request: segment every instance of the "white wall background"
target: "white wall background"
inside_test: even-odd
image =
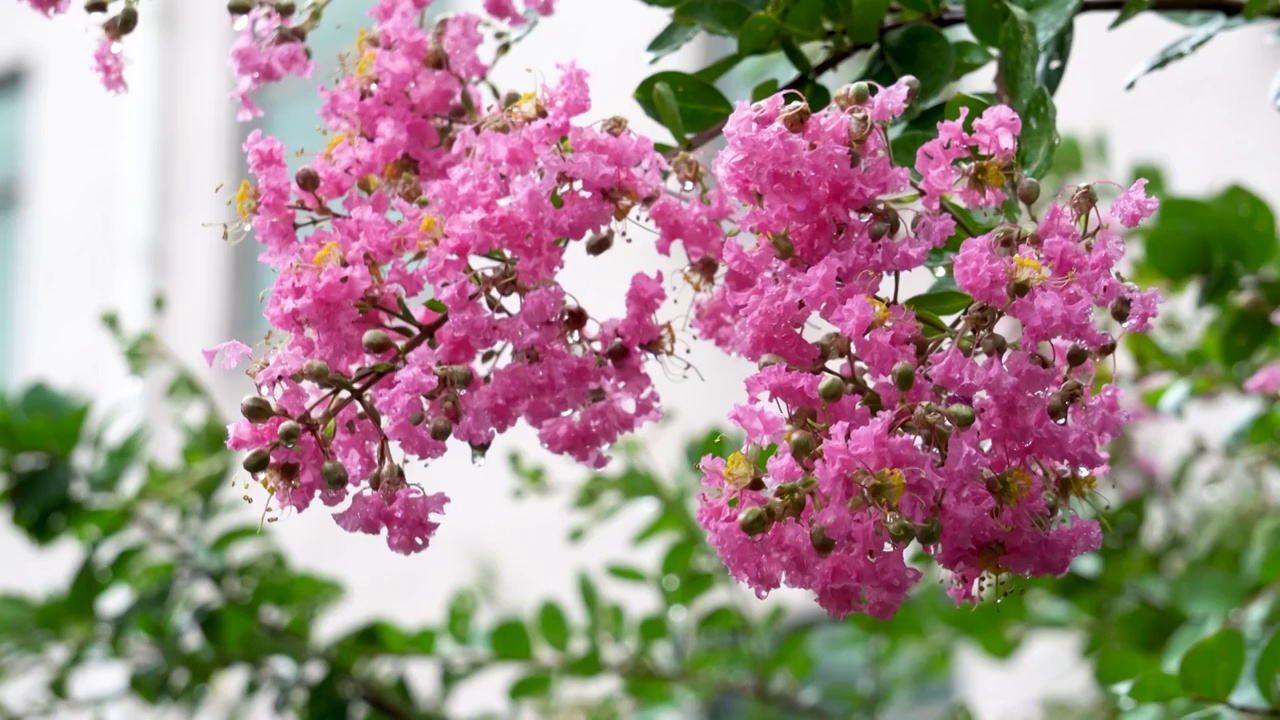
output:
[[[128,324],[144,323],[152,292],[163,290],[170,301],[164,337],[181,356],[198,365],[200,349],[226,339],[235,323],[234,257],[215,226],[229,216],[216,184],[237,184],[239,128],[222,96],[229,85],[224,53],[230,39],[221,2],[146,2],[142,27],[128,42],[130,95],[107,97],[88,68],[96,36],[81,14],[51,22],[12,2],[0,3],[0,70],[17,65],[27,72],[26,180],[23,185],[16,267],[18,310],[14,385],[43,378],[142,413],[150,402],[148,393],[129,380],[96,318],[104,309],[120,310]],[[1109,34],[1110,15],[1080,20],[1070,65],[1057,100],[1064,133],[1107,136],[1113,160],[1123,174],[1135,160],[1154,159],[1167,169],[1171,188],[1190,194],[1238,181],[1280,204],[1280,114],[1266,102],[1266,87],[1280,64],[1280,48],[1264,45],[1264,30],[1241,30],[1219,38],[1189,60],[1142,80],[1132,92],[1122,90],[1127,71],[1180,35],[1181,27],[1144,16]],[[453,498],[431,549],[410,559],[391,554],[380,539],[346,534],[321,509],[281,520],[270,528],[300,565],[344,580],[350,599],[328,621],[335,631],[376,615],[408,623],[438,622],[450,594],[490,566],[507,611],[527,611],[546,596],[572,597],[576,572],[625,552],[625,533],[596,539],[585,548],[565,544],[560,502],[513,501],[505,457],[510,450],[539,453],[531,432],[515,432],[496,443],[484,468],[472,467],[462,451],[419,472],[418,479]],[[652,129],[630,100],[630,90],[654,69],[643,62],[643,48],[664,23],[664,12],[631,0],[562,0],[560,11],[505,59],[498,74],[501,86],[530,86],[559,62],[573,57],[592,74],[596,116],[627,114],[643,129]],[[1033,698],[1056,694],[1076,698],[1089,679],[1070,668],[1070,638],[1033,643],[1006,668],[964,652],[959,677],[980,717],[1001,720],[1035,717]],[[745,368],[697,345],[691,358],[707,381],[658,379],[675,421],[650,433],[660,461],[674,461],[685,433],[717,422],[739,394]],[[52,588],[71,571],[78,549],[66,545],[37,556],[10,528],[0,526],[0,590]],[[570,288],[590,307],[621,308],[617,289],[650,252],[639,242],[570,269]],[[204,373],[226,393],[229,411],[248,383],[229,373]],[[566,463],[553,463],[552,479],[566,481],[582,475]],[[245,519],[256,521],[261,503],[244,508]],[[669,57],[664,67],[698,59]]]

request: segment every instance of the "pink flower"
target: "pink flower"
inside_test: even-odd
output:
[[[1147,197],[1145,190],[1148,180],[1139,178],[1131,187],[1123,191],[1112,203],[1110,213],[1119,222],[1127,228],[1134,228],[1143,220],[1147,219],[1158,209],[1159,203],[1158,199]]]
[[[232,340],[225,342],[214,347],[202,350],[202,355],[208,367],[213,367],[217,356],[220,352],[222,356],[221,365],[223,369],[232,369],[252,354],[252,349],[247,345],[241,342]]]
[[[64,13],[68,8],[70,4],[70,0],[23,0],[37,11],[49,16]]]
[[[129,89],[123,76],[124,64],[124,59],[118,43],[105,35],[100,41],[94,54],[95,68],[105,89],[112,94],[123,94]]]
[[[973,123],[973,137],[979,152],[992,157],[1012,157],[1017,147],[1017,138],[1021,130],[1021,120],[1009,106],[997,105],[989,108]]]
[[[245,122],[263,114],[252,98],[250,94],[266,84],[279,81],[288,76],[309,77],[314,65],[307,57],[305,44],[302,40],[280,34],[289,27],[270,5],[259,5],[244,20],[245,24],[232,47],[230,59],[237,87],[231,95],[241,103],[241,109],[236,117]]]
[[[1280,362],[1275,362],[1265,366],[1247,379],[1243,386],[1245,391],[1252,394],[1271,395],[1280,393]]]

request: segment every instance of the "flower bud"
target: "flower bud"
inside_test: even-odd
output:
[[[785,359],[778,355],[770,353],[763,354],[758,362],[758,368],[762,370],[773,365],[785,365]]]
[[[1049,369],[1053,367],[1053,362],[1048,357],[1037,351],[1029,351],[1029,359],[1032,365],[1034,365],[1043,369]]]
[[[344,465],[338,461],[330,459],[325,461],[322,465],[321,470],[321,476],[326,488],[330,490],[337,490],[346,486],[349,481],[348,473]]]
[[[474,373],[470,367],[466,365],[442,365],[436,367],[434,371],[437,376],[453,387],[465,389],[471,385],[474,381]]]
[[[243,468],[249,473],[254,474],[267,470],[270,464],[271,457],[270,451],[265,448],[258,448],[248,453],[242,464]]]
[[[277,430],[277,434],[278,438],[283,445],[290,448],[294,447],[300,439],[302,430],[300,424],[292,420],[288,420],[280,424]]]
[[[1008,345],[1006,338],[1001,333],[988,333],[984,335],[979,343],[979,349],[986,355],[991,357],[1000,358],[1006,352]]]
[[[613,137],[620,137],[628,129],[628,121],[625,117],[619,116],[613,116],[605,120],[602,125],[602,130]]]
[[[878,392],[872,390],[863,394],[860,404],[864,406],[874,414],[884,409],[882,398]]]
[[[434,440],[443,442],[451,436],[453,428],[453,424],[447,417],[441,416],[432,417],[429,428],[430,435]]]
[[[1026,205],[1030,206],[1036,202],[1040,195],[1040,185],[1035,179],[1028,177],[1022,179],[1017,186],[1017,196],[1020,201]]]
[[[1078,217],[1083,217],[1089,214],[1096,206],[1098,199],[1097,193],[1091,185],[1083,185],[1075,191],[1069,201],[1070,207],[1074,210]]]
[[[362,338],[362,345],[365,352],[376,355],[386,353],[395,347],[395,343],[386,332],[380,329],[375,328],[366,331]]]
[[[1075,368],[1081,366],[1089,359],[1090,355],[1088,349],[1078,344],[1074,344],[1068,350],[1066,354],[1066,359],[1069,367]]]
[[[915,101],[919,96],[921,89],[920,81],[914,75],[906,75],[899,79],[906,84],[907,90],[906,102],[909,104]]]
[[[766,515],[771,522],[778,521],[784,517],[786,509],[785,503],[781,499],[774,497],[768,501],[764,508]]]
[[[325,361],[317,359],[310,359],[303,365],[303,374],[306,379],[313,382],[320,383],[328,380],[330,373],[330,369],[328,365]]]
[[[319,188],[321,181],[319,174],[314,169],[309,166],[304,166],[298,170],[295,176],[295,181],[299,188],[304,192],[313,193]]]
[[[914,384],[915,378],[915,368],[910,364],[904,361],[900,361],[891,368],[891,375],[894,386],[904,393],[910,391]]]
[[[794,133],[799,133],[803,132],[805,125],[812,114],[812,112],[808,104],[804,102],[794,102],[783,108],[778,117],[780,121],[789,132]]]
[[[571,332],[582,330],[587,324],[589,317],[586,311],[581,306],[569,306],[562,311],[561,318],[562,325],[566,331]]]
[[[773,522],[767,510],[759,506],[754,506],[745,509],[739,514],[738,521],[740,527],[749,537],[755,537],[765,533],[769,530]]]
[[[412,413],[409,418],[410,425],[418,428],[425,420],[425,414],[421,409]]]
[[[976,417],[974,410],[971,406],[963,403],[956,403],[949,406],[946,412],[949,419],[957,428],[964,429],[971,427],[974,424]]]
[[[983,302],[975,302],[970,305],[964,316],[966,324],[975,329],[984,330],[996,324],[999,315],[997,309]]]
[[[1094,351],[1094,355],[1098,358],[1103,358],[1111,356],[1117,349],[1117,342],[1113,339],[1109,339]]]
[[[591,237],[586,244],[586,251],[589,256],[598,256],[609,250],[612,246],[614,238],[613,230],[609,230],[604,233]]]
[[[290,483],[295,480],[300,472],[301,468],[300,464],[296,462],[285,462],[278,465],[276,472],[278,478],[281,482]]]
[[[811,544],[816,553],[821,557],[827,557],[833,552],[835,545],[835,541],[827,535],[823,526],[819,524],[814,524],[810,529],[810,538]]]
[[[851,350],[851,340],[838,332],[831,332],[825,334],[819,339],[818,344],[821,355],[824,359],[830,359],[843,357],[848,355]]]
[[[229,0],[227,7],[228,12],[233,15],[243,15],[251,12],[255,4],[252,0]]]
[[[1068,404],[1060,393],[1054,393],[1050,398],[1047,407],[1047,412],[1052,421],[1058,424],[1062,424],[1066,422],[1068,415]]]
[[[861,145],[870,135],[873,129],[874,125],[868,112],[864,108],[856,107],[850,111],[849,130],[849,141],[851,146]]]
[[[244,398],[241,403],[240,408],[242,416],[256,424],[261,424],[275,415],[275,409],[272,403],[267,399],[256,395],[252,395]]]
[[[829,403],[838,401],[844,396],[845,390],[845,383],[842,378],[834,376],[825,376],[818,386],[818,393],[820,398]]]
[[[816,439],[812,432],[805,430],[797,430],[790,433],[789,446],[792,456],[798,461],[802,461],[808,458],[813,452],[816,445]]]
[[[1074,404],[1082,400],[1084,392],[1083,385],[1077,380],[1073,378],[1065,381],[1061,386],[1059,391],[1064,401],[1069,404]]]
[[[938,517],[934,516],[928,519],[925,523],[918,524],[914,527],[916,540],[923,546],[935,545],[940,541],[942,530],[942,523]]]
[[[890,232],[891,226],[888,221],[881,219],[877,219],[868,226],[868,237],[874,242],[878,242],[887,236]]]
[[[1116,297],[1109,306],[1109,311],[1112,318],[1121,324],[1125,323],[1130,318],[1132,302],[1128,296],[1121,295]]]
[[[138,22],[138,13],[136,8],[132,5],[126,5],[117,16],[116,21],[115,28],[120,37],[126,36],[131,33],[136,29]]]
[[[895,515],[887,525],[890,540],[895,544],[907,543],[915,538],[915,528],[911,522],[899,515]]]

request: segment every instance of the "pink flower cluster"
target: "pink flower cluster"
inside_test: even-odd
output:
[[[309,78],[314,66],[305,43],[309,23],[294,17],[282,17],[274,5],[261,4],[236,20],[236,24],[240,29],[231,49],[230,60],[236,87],[231,96],[241,104],[237,117],[242,122],[262,116],[262,111],[252,98],[250,94],[266,84],[277,82],[291,76]]]
[[[760,363],[746,385],[749,402],[735,407],[729,418],[746,434],[747,446],[726,460],[709,456],[701,462],[705,485],[698,516],[731,573],[762,596],[782,585],[811,589],[828,613],[891,616],[921,576],[904,554],[916,542],[952,577],[950,593],[958,600],[976,600],[989,582],[1007,575],[1063,574],[1073,558],[1100,546],[1099,525],[1076,514],[1110,466],[1103,446],[1117,435],[1125,418],[1116,388],[1095,379],[1095,365],[1115,352],[1117,331],[1145,331],[1160,299],[1121,280],[1114,270],[1123,253],[1122,239],[1105,225],[1092,187],[1077,188],[1032,226],[1002,222],[986,233],[959,226],[1019,195],[1033,203],[1039,187],[1015,167],[1020,118],[1006,106],[990,107],[966,129],[967,115],[939,124],[939,136],[919,149],[912,169],[893,160],[887,140],[887,122],[901,113],[912,88],[909,80],[873,93],[866,84],[840,92],[836,105],[816,114],[780,96],[737,107],[724,130],[728,145],[714,161],[714,190],[699,182],[683,203],[667,197],[652,208],[666,246],[682,240],[695,267],[703,267],[695,327],[725,350]],[[919,268],[958,231],[965,238],[953,260],[960,304],[939,315],[898,300],[900,275]],[[1113,202],[1111,215],[1130,227],[1156,210],[1141,181]],[[732,238],[718,229],[725,219],[744,232]]]
[[[482,39],[475,16],[449,16],[428,29],[418,26],[422,1],[384,0],[372,12],[376,25],[359,36],[359,63],[336,87],[322,91],[329,144],[290,179],[281,142],[254,132],[244,146],[255,182],[242,185],[235,205],[264,248],[260,258],[279,272],[265,311],[276,340],[251,370],[260,392],[242,407],[245,419],[231,427],[229,446],[249,453],[244,465],[285,505],[301,510],[318,498],[331,506],[355,495],[337,522],[348,530],[387,534],[391,549],[408,554],[425,548],[446,499],[409,484],[391,449],[398,445],[408,461],[439,458],[455,438],[480,458],[497,435],[522,420],[536,429],[545,447],[597,467],[608,461],[604,451],[621,435],[659,416],[658,399],[644,367],[646,358],[673,353],[673,333],[654,318],[665,297],[660,275],[637,274],[627,291],[623,317],[595,318],[560,286],[557,276],[568,254],[605,252],[624,222],[660,192],[666,164],[651,142],[630,132],[621,118],[586,127],[573,120],[590,108],[585,74],[570,64],[553,85],[485,109],[475,82],[487,69],[476,53]],[[233,365],[246,347],[233,342],[220,348]]]
[[[102,28],[103,34],[94,52],[94,69],[105,89],[112,94],[120,94],[127,91],[127,84],[123,78],[124,60],[119,42],[124,36],[130,34],[136,26],[138,16],[136,8],[132,6],[126,6],[103,23]],[[70,5],[70,0],[22,0],[39,12],[50,17],[66,12]],[[92,12],[107,12],[110,6],[108,2],[102,2],[100,8],[94,8]]]

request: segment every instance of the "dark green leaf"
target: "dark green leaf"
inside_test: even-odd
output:
[[[925,16],[935,15],[941,10],[942,6],[941,0],[900,0],[901,5],[908,10],[920,15]]]
[[[647,582],[648,576],[641,570],[632,566],[615,564],[607,567],[606,572],[613,577],[630,582]]]
[[[758,102],[771,96],[777,92],[779,87],[779,82],[775,79],[770,79],[762,82],[753,88],[751,95],[751,102]]]
[[[261,531],[257,526],[242,526],[244,527],[235,528],[226,532],[221,535],[210,544],[210,550],[219,553],[224,552],[232,546],[245,540],[264,537]]]
[[[1280,545],[1269,549],[1263,558],[1258,570],[1258,582],[1264,584],[1269,584],[1280,579]]]
[[[585,609],[590,616],[594,616],[598,611],[600,603],[598,592],[590,576],[582,572],[579,576],[579,592]]]
[[[816,113],[828,106],[831,102],[832,97],[830,91],[821,83],[815,80],[806,84],[801,90],[812,111]]]
[[[971,32],[976,39],[983,44],[990,47],[996,47],[1000,45],[1001,29],[1009,14],[1008,7],[1003,0],[964,0],[964,16]]]
[[[1116,18],[1108,28],[1113,30],[1149,8],[1154,4],[1154,0],[1126,0]]]
[[[1043,49],[1047,47],[1061,34],[1069,28],[1074,17],[1079,11],[1083,4],[1083,0],[1029,0],[1024,7],[1028,10],[1036,32],[1038,46]]]
[[[1096,668],[1096,675],[1099,682],[1105,685],[1109,685],[1128,680],[1155,668],[1157,660],[1145,654],[1124,646],[1115,646],[1102,649],[1098,656]]]
[[[1267,202],[1245,188],[1233,185],[1222,192],[1213,200],[1220,227],[1229,230],[1225,238],[1227,242],[1223,249],[1247,270],[1258,270],[1277,254],[1276,220]]]
[[[966,132],[973,132],[973,122],[985,112],[990,106],[985,100],[965,93],[958,93],[947,102],[945,109],[945,118],[949,120],[959,120],[961,107],[968,110],[963,126]]]
[[[1181,697],[1182,691],[1178,678],[1159,671],[1152,671],[1138,677],[1129,690],[1127,695],[1135,701],[1140,703],[1163,702]]]
[[[700,632],[727,630],[739,630],[746,627],[746,621],[741,612],[734,607],[724,606],[715,609],[703,616],[698,625]]]
[[[1257,661],[1255,669],[1255,678],[1259,691],[1273,707],[1280,705],[1280,632],[1277,632],[1268,640]]]
[[[918,151],[921,146],[935,137],[935,134],[922,130],[906,130],[891,141],[891,150],[896,162],[913,165]]]
[[[544,696],[550,692],[552,681],[550,674],[545,672],[538,672],[524,676],[514,683],[509,690],[509,697],[514,700],[525,698]]]
[[[913,75],[921,82],[920,98],[928,98],[934,96],[951,80],[954,63],[954,52],[950,43],[940,30],[931,25],[910,25],[885,34],[882,48],[885,59],[898,76]]]
[[[468,644],[471,639],[474,616],[477,602],[475,597],[472,593],[464,591],[455,595],[448,608],[447,627],[450,636],[457,642],[461,644]]]
[[[668,631],[665,616],[661,615],[657,615],[643,619],[639,626],[639,634],[642,640],[648,641],[652,641],[666,637]]]
[[[711,83],[689,74],[675,71],[668,71],[655,74],[644,80],[635,91],[635,98],[649,117],[663,122],[654,100],[654,88],[659,83],[664,83],[670,88],[675,99],[684,130],[691,133],[701,132],[724,120],[732,110],[732,105]]]
[[[659,119],[672,133],[679,144],[683,144],[687,134],[684,127],[674,91],[666,82],[657,82],[653,88],[653,101],[659,115]]]
[[[905,301],[904,305],[915,310],[925,310],[940,316],[952,315],[965,309],[972,303],[972,297],[966,293],[958,290],[941,290],[916,296]]]
[[[678,50],[697,35],[698,27],[693,23],[677,20],[672,22],[651,41],[646,50],[650,57],[650,62],[656,62],[660,59]]]
[[[737,66],[745,57],[737,53],[733,53],[723,57],[711,64],[694,73],[694,76],[709,83],[713,83],[730,70]]]
[[[1265,16],[1274,16],[1280,13],[1280,0],[1247,0],[1242,11],[1242,16],[1250,20]]]
[[[1233,28],[1245,22],[1242,18],[1230,18],[1221,14],[1215,14],[1205,23],[1196,27],[1177,41],[1166,47],[1139,67],[1126,82],[1126,89],[1131,89],[1141,77],[1164,67],[1191,54],[1212,39],[1219,32]]]
[[[999,45],[1001,77],[1013,108],[1020,113],[1028,106],[1036,89],[1036,70],[1039,58],[1038,45],[1034,26],[1024,10],[1012,5],[1010,11],[1001,28]]]
[[[1210,271],[1213,265],[1213,244],[1217,241],[1213,209],[1207,202],[1180,198],[1166,198],[1162,202],[1156,224],[1148,231],[1146,246],[1149,250],[1144,263],[1169,280],[1179,281]]]
[[[744,22],[738,34],[738,54],[747,55],[766,52],[775,49],[777,40],[782,29],[781,24],[772,15],[765,13],[755,13]]]
[[[1038,87],[1022,114],[1023,129],[1020,137],[1018,150],[1019,164],[1030,177],[1037,178],[1043,177],[1051,167],[1054,150],[1058,141],[1055,105],[1048,89],[1044,87]]]
[[[887,13],[889,5],[889,0],[853,0],[847,3],[848,13],[845,22],[849,38],[853,42],[861,44],[869,44],[878,40],[881,27]]]
[[[792,36],[802,39],[818,39],[823,37],[822,26],[822,15],[823,9],[821,0],[789,0],[781,19],[783,25]]]
[[[738,3],[721,0],[687,0],[676,8],[673,18],[678,21],[695,23],[711,33],[730,36],[737,34],[751,14],[750,10]]]
[[[1237,683],[1244,666],[1245,648],[1243,636],[1236,629],[1224,629],[1196,643],[1186,652],[1181,661],[1178,674],[1181,686],[1185,692],[1208,700],[1226,701]]]
[[[1047,89],[1050,95],[1055,94],[1065,73],[1074,37],[1074,26],[1069,24],[1063,31],[1052,38],[1047,45],[1042,48],[1037,69],[1037,82]]]
[[[425,301],[425,306],[432,311],[439,314],[446,313],[448,309],[444,303],[438,299],[432,298]]]
[[[539,611],[539,627],[542,637],[550,646],[562,652],[567,649],[569,638],[569,629],[566,617],[562,609],[557,604],[550,602],[544,602]]]
[[[782,50],[784,55],[799,72],[802,76],[812,76],[814,72],[814,68],[811,61],[801,48],[794,42],[785,38],[781,44]]]
[[[532,658],[532,646],[528,630],[522,622],[516,619],[512,619],[500,623],[493,630],[490,641],[491,647],[496,657],[500,659],[511,660],[526,660]]]
[[[628,694],[640,701],[651,703],[663,702],[672,696],[671,682],[663,678],[642,676],[632,676],[625,679],[625,689]]]
[[[959,41],[952,44],[955,57],[955,63],[953,73],[953,77],[957,79],[985,66],[993,60],[994,56],[982,45],[968,41]]]

